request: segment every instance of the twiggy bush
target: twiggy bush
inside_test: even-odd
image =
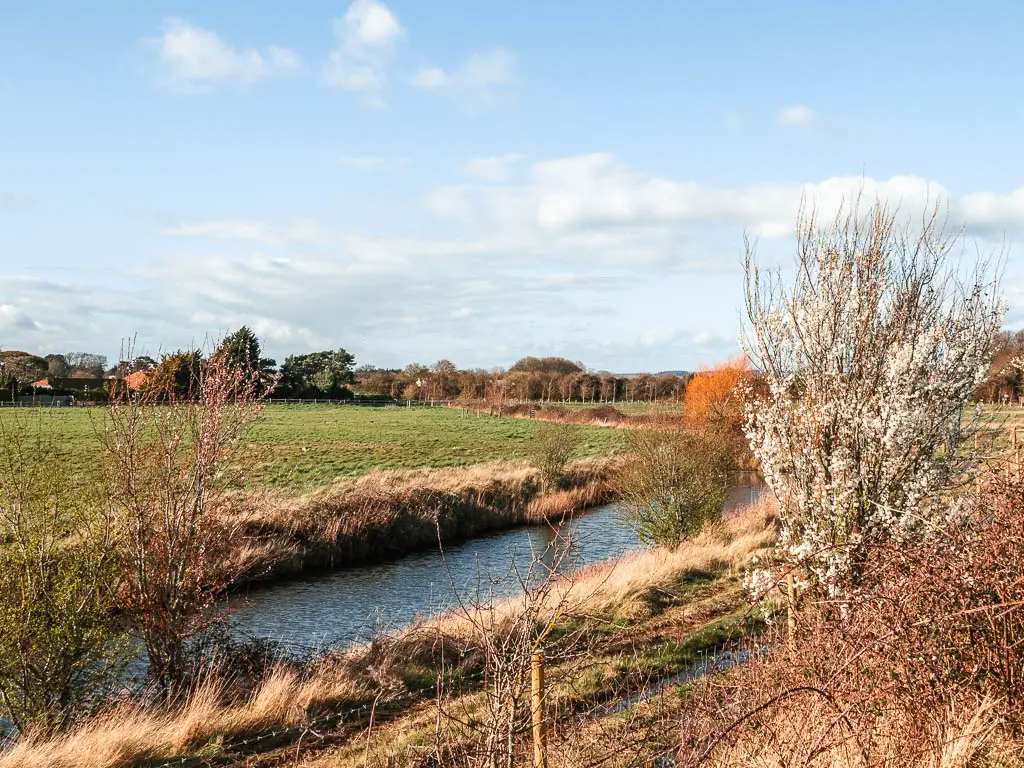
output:
[[[124,580],[120,607],[132,630],[141,638],[148,656],[150,676],[165,694],[173,694],[185,678],[185,641],[209,623],[213,596],[231,581],[231,575],[222,571],[233,536],[210,513],[223,493],[223,475],[257,413],[265,387],[246,370],[230,367],[222,355],[215,355],[205,362],[184,396],[172,387],[151,386],[139,393],[120,390],[111,395],[103,437],[106,459],[106,483],[111,505],[121,526],[120,549]]]
[[[619,490],[625,509],[626,520],[637,532],[642,541],[653,544],[675,544],[698,533],[707,522],[718,518],[729,488],[730,451],[723,442],[712,437],[685,429],[677,423],[665,423],[653,429],[630,430],[627,437],[631,458],[619,475]]]
[[[1015,478],[992,476],[981,495],[951,503],[941,529],[929,537],[904,546],[880,545],[869,550],[860,582],[842,597],[831,597],[826,588],[811,583],[799,609],[794,640],[768,639],[770,653],[720,678],[706,682],[684,708],[683,751],[686,765],[737,766],[901,766],[915,768],[979,765],[997,752],[1016,753],[1005,765],[1017,765],[1024,757],[1024,564],[1024,483]]]
[[[531,461],[540,473],[545,488],[550,490],[558,486],[565,475],[567,466],[578,448],[581,436],[578,428],[574,425],[563,423],[542,421],[538,425],[530,446]]]
[[[91,489],[68,474],[67,463],[56,447],[45,439],[40,425],[16,415],[0,421],[0,718],[5,718],[23,734],[47,733],[67,723],[77,711],[107,694],[123,648],[109,616],[115,580],[111,522],[101,501],[92,497]]]

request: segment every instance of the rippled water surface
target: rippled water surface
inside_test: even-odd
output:
[[[455,603],[455,591],[465,599],[499,597],[517,593],[534,559],[564,571],[612,558],[641,547],[635,533],[622,523],[616,506],[607,504],[556,527],[543,526],[514,529],[479,538],[448,548],[443,557],[438,550],[413,554],[385,563],[357,567],[262,588],[236,600],[231,622],[236,636],[271,638],[295,649],[345,645],[371,637],[377,631],[410,624],[414,619],[451,608]],[[745,477],[726,502],[726,512],[749,502],[760,493],[760,485]]]

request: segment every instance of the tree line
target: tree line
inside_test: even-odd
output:
[[[158,360],[146,355],[129,355],[111,366],[104,355],[85,353],[37,355],[19,351],[0,352],[0,399],[33,394],[33,384],[46,378],[50,393],[105,400],[111,382],[127,380],[132,389],[152,387],[181,396],[192,394],[205,359],[222,352],[231,366],[256,371],[272,398],[322,399],[345,399],[369,397],[399,401],[418,400],[581,402],[679,401],[690,377],[667,373],[629,376],[589,370],[581,363],[558,357],[523,357],[507,369],[459,368],[446,358],[429,365],[413,362],[402,368],[382,368],[370,365],[356,366],[355,356],[341,348],[287,356],[282,364],[265,356],[261,340],[246,325],[223,339],[209,355],[198,349],[186,349],[162,354]]]

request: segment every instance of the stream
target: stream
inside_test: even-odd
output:
[[[263,638],[276,641],[289,650],[299,652],[341,648],[370,639],[378,633],[400,628],[456,606],[455,592],[463,599],[482,602],[519,593],[524,582],[541,574],[528,572],[535,560],[562,573],[597,562],[615,558],[642,547],[634,532],[623,523],[616,504],[600,506],[559,525],[516,528],[473,539],[447,548],[443,555],[438,549],[412,554],[385,563],[355,567],[264,587],[232,598],[231,633],[238,638]],[[761,480],[751,473],[740,475],[724,506],[724,515],[757,499],[762,490]]]

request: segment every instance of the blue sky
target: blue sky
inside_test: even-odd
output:
[[[1018,41],[1024,8],[1015,2],[797,3],[357,2],[135,3],[0,2],[0,346],[48,353],[87,349],[115,357],[124,338],[151,354],[200,342],[246,323],[257,329],[272,356],[344,345],[362,362],[390,365],[448,357],[461,366],[506,366],[523,354],[559,354],[616,372],[695,367],[735,351],[740,322],[742,234],[756,234],[765,259],[784,259],[801,194],[827,208],[860,189],[915,211],[938,199],[967,227],[967,243],[984,251],[1009,243],[1006,288],[1013,328],[1022,320],[1021,273],[1013,244],[1024,226],[1024,55]]]

